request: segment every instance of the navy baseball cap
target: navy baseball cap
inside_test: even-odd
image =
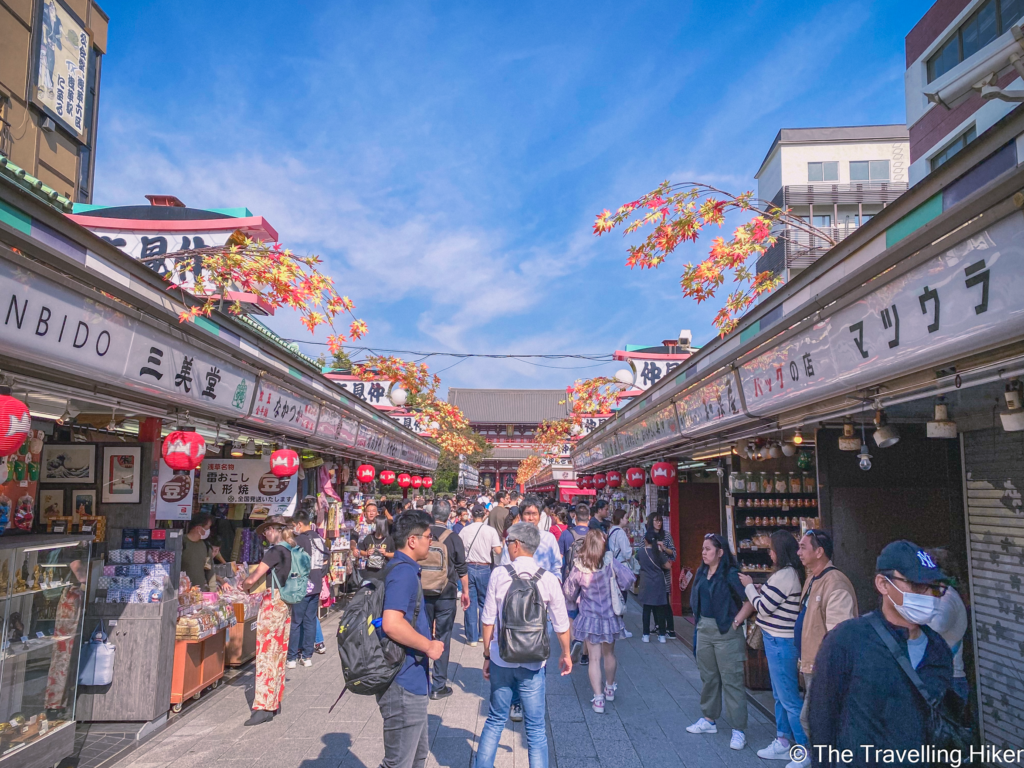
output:
[[[916,584],[948,583],[950,579],[938,566],[929,554],[919,546],[907,540],[898,540],[887,545],[878,556],[876,563],[876,571],[898,571],[909,581]]]

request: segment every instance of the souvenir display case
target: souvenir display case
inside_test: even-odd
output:
[[[73,752],[76,696],[85,595],[83,584],[88,579],[91,533],[83,536],[31,535],[0,538],[0,601],[3,618],[3,631],[0,654],[0,766],[24,768],[51,766]]]

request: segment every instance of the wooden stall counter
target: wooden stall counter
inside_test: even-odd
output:
[[[206,687],[216,687],[224,674],[226,642],[229,630],[223,629],[204,639],[198,640],[175,640],[172,682],[170,700],[172,712],[179,712],[183,701],[190,697],[197,699]]]

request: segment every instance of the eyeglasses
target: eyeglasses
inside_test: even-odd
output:
[[[899,581],[903,582],[911,587],[911,592],[918,594],[926,594],[935,597],[943,597],[948,588],[948,585],[942,584],[920,584],[912,582],[905,578],[894,574],[890,578],[890,580]],[[917,591],[921,589],[925,590],[922,593]]]

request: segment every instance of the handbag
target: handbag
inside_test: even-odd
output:
[[[615,575],[614,562],[614,557],[609,564],[611,598],[613,613],[619,617],[623,616],[625,612],[625,603],[620,589],[619,589]]]
[[[973,742],[973,730],[967,716],[965,703],[951,688],[947,689],[941,698],[935,699],[930,695],[906,654],[903,653],[890,633],[883,627],[877,614],[871,613],[868,618],[876,632],[924,700],[929,710],[929,719],[928,728],[931,742],[936,749],[960,750],[961,754],[969,751]]]
[[[103,630],[103,623],[101,619],[99,623],[87,642],[83,643],[80,657],[79,676],[79,685],[102,686],[112,684],[114,669],[114,661],[116,648],[113,644],[108,642],[108,636]]]
[[[746,642],[749,648],[756,651],[764,648],[764,642],[763,633],[761,627],[754,621],[748,621],[746,629]]]

